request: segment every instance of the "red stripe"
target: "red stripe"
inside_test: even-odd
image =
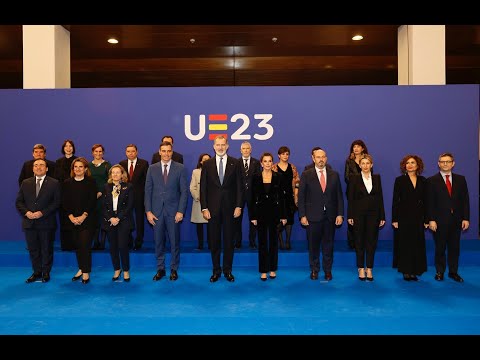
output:
[[[209,136],[209,140],[213,140],[218,136],[224,136],[227,140],[228,138],[228,134],[222,134],[214,133],[210,133]]]
[[[209,114],[209,121],[226,121],[227,119],[227,114]]]

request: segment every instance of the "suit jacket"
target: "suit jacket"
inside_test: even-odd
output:
[[[320,185],[316,167],[303,172],[301,176],[298,197],[298,207],[299,217],[306,216],[309,221],[321,221],[325,216],[331,221],[335,221],[336,216],[343,216],[344,212],[344,206],[343,197],[339,175],[336,171],[331,170],[327,168],[326,171],[327,176],[325,181],[327,182],[325,192],[323,192]]]
[[[32,159],[25,162],[24,163],[21,170],[18,180],[19,185],[21,185],[22,181],[26,179],[34,176],[33,169],[33,164],[35,160],[36,159]],[[55,178],[55,162],[45,159],[47,163],[48,170],[46,175],[50,177]]]
[[[112,193],[113,189],[113,183],[107,183],[103,192],[102,221],[102,228],[108,231],[112,228],[110,224],[109,219],[113,217],[117,217],[120,219],[120,223],[125,223],[127,229],[134,229],[134,223],[132,210],[134,205],[134,186],[130,183],[120,183],[121,189],[118,196],[117,211],[116,216],[113,211],[113,197]]]
[[[147,161],[143,159],[137,158],[137,161],[134,170],[133,176],[134,177],[130,178],[129,171],[129,160],[127,159],[122,160],[119,164],[126,170],[128,178],[129,183],[133,184],[133,191],[135,195],[135,201],[136,203],[140,201],[143,203],[144,194],[145,190],[145,185],[147,173],[149,165]]]
[[[348,219],[353,219],[361,215],[370,214],[376,214],[379,220],[385,220],[385,216],[383,194],[381,183],[381,179],[379,174],[372,174],[372,189],[369,195],[362,178],[361,173],[350,177],[348,193]]]
[[[216,155],[202,164],[202,168],[200,186],[200,195],[201,209],[208,209],[212,216],[219,216],[221,208],[226,213],[231,212],[232,216],[235,208],[238,207],[242,208],[244,199],[243,196],[243,185],[241,179],[241,165],[239,161],[233,157],[227,156],[226,165],[223,184],[220,184],[216,163]]]
[[[281,186],[281,174],[272,171],[272,176],[270,188],[268,195],[265,191],[265,187],[263,180],[262,173],[256,174],[255,175],[252,180],[252,185],[251,189],[252,195],[251,207],[249,209],[250,220],[256,220],[260,222],[267,222],[271,220],[275,223],[279,223],[281,219],[287,219],[284,192],[283,188]]]
[[[174,151],[173,150],[172,156],[172,160],[179,163],[183,164],[183,155]],[[160,162],[161,158],[159,153],[158,151],[154,153],[153,152],[151,164],[153,165],[154,164]]]
[[[25,229],[29,229],[33,228],[38,229],[55,229],[57,224],[56,219],[56,210],[59,208],[61,201],[60,185],[58,181],[46,175],[37,198],[36,193],[36,177],[32,177],[24,180],[21,185],[16,198],[16,207],[23,217],[22,226]],[[40,219],[29,219],[24,215],[29,211],[35,212],[37,211],[41,211],[43,215]]]
[[[166,212],[166,214],[173,217],[179,212],[185,215],[188,196],[188,189],[184,165],[176,162],[172,160],[166,185],[164,184],[163,175],[163,169],[162,162],[155,163],[148,168],[145,186],[145,197],[144,201],[145,207],[145,212],[151,211],[157,217]]]
[[[261,166],[259,160],[252,157],[250,157],[250,161],[248,175],[245,170],[243,156],[238,159],[241,164],[241,171],[242,183],[244,187],[244,202],[248,202],[247,203],[249,207],[252,200],[252,180],[254,176],[261,174]]]
[[[429,221],[434,221],[442,223],[445,223],[453,210],[453,215],[458,221],[465,220],[469,221],[470,215],[469,196],[467,184],[464,176],[452,173],[452,196],[450,197],[444,180],[441,174],[439,173],[430,177],[427,181],[427,217]]]

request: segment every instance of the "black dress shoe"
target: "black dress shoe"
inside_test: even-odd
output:
[[[165,270],[158,270],[156,274],[154,275],[153,280],[156,281],[157,281],[164,277],[166,274]]]
[[[72,277],[72,281],[76,281],[80,279],[81,278],[83,274],[81,273],[80,275]]]
[[[327,272],[326,274],[325,272],[325,280],[330,281],[331,281],[333,277],[331,272]]]
[[[273,274],[272,276],[271,272],[269,275],[270,279],[275,279],[276,278],[276,274]]]
[[[210,282],[213,282],[211,283],[218,281],[220,277],[220,274],[213,274],[210,278]]]
[[[311,270],[310,279],[313,280],[317,280],[318,278],[318,272],[312,271]]]
[[[124,276],[124,282],[130,282],[130,277],[126,278]]]
[[[178,279],[178,275],[176,270],[171,270],[170,279],[170,280],[175,281]]]
[[[115,276],[112,277],[112,281],[116,281],[119,280],[120,276],[122,272],[122,271],[121,269],[118,275],[118,276],[115,277]]]
[[[45,283],[49,281],[50,280],[50,276],[49,272],[45,272],[47,273],[43,273],[42,278],[42,282]]]
[[[232,273],[230,272],[226,273],[224,275],[227,280],[227,281],[231,282],[234,282],[235,280],[235,279]]]
[[[31,283],[42,279],[42,274],[40,273],[33,273],[27,280],[26,278],[26,283]]]
[[[403,279],[406,281],[411,281],[412,279],[409,274],[403,274]]]
[[[82,283],[84,284],[88,284],[90,282],[90,278],[86,278],[88,279],[82,279]]]
[[[438,281],[442,281],[444,278],[444,274],[442,273],[437,272],[435,275],[434,279]]]
[[[457,273],[450,273],[449,272],[448,277],[453,279],[454,281],[459,282],[464,282],[463,278]]]
[[[410,275],[410,280],[413,281],[418,281],[419,280],[417,276],[415,275]]]

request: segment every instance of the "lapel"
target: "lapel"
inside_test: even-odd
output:
[[[446,183],[441,173],[439,172],[437,175],[437,179],[441,189],[443,189],[440,191],[444,192],[445,195],[450,198],[450,196],[448,192],[448,187],[447,189]],[[451,173],[452,175],[452,179],[453,183],[452,184],[452,199],[454,194],[454,189],[456,182],[457,181],[453,181],[453,177],[453,173]]]
[[[43,193],[45,188],[46,188],[48,180],[46,175],[43,181],[39,192],[37,197],[35,198],[40,198],[41,194]],[[34,195],[36,192],[36,176],[34,176]]]
[[[233,171],[234,167],[234,162],[233,162],[231,157],[227,155],[226,166],[225,168],[224,179],[223,183],[225,184],[228,178]]]

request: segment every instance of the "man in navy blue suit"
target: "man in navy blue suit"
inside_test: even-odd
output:
[[[152,165],[148,168],[145,186],[145,209],[148,222],[153,226],[155,249],[155,254],[157,261],[157,271],[152,280],[157,281],[165,276],[165,235],[166,233],[170,243],[171,250],[170,272],[170,280],[174,281],[178,279],[178,269],[180,258],[180,238],[179,233],[180,223],[183,219],[186,209],[188,193],[187,180],[183,164],[172,161],[173,148],[171,143],[165,141],[160,144],[159,152],[161,161]]]
[[[60,205],[61,198],[59,181],[51,177],[46,176],[48,169],[46,160],[40,158],[33,161],[33,170],[34,176],[23,180],[16,198],[16,207],[23,217],[22,226],[24,230],[33,270],[33,274],[25,282],[30,283],[39,280],[47,283],[50,279],[50,273],[53,263],[53,247],[56,225],[56,211]]]
[[[317,281],[320,268],[320,246],[323,254],[322,261],[323,269],[325,273],[325,279],[328,281],[332,280],[333,246],[335,226],[340,226],[343,221],[344,204],[340,178],[338,173],[326,167],[327,161],[327,156],[325,151],[319,147],[312,148],[312,159],[315,166],[303,172],[301,176],[298,199],[298,208],[301,224],[306,227],[307,235],[307,239],[309,246],[309,260],[311,272],[310,278]]]
[[[458,264],[460,249],[460,241],[461,231],[467,230],[469,226],[470,211],[468,190],[466,181],[464,176],[457,174],[451,172],[455,164],[453,154],[449,153],[444,153],[439,156],[438,165],[440,172],[428,178],[427,187],[427,215],[429,222],[429,228],[434,232],[435,250],[435,265],[436,271],[435,280],[439,281],[443,280],[447,262],[449,271],[448,276],[458,282],[464,282],[463,278],[458,273]],[[446,260],[446,252],[448,249],[448,256]]]
[[[200,186],[200,200],[203,217],[208,221],[208,237],[211,253],[213,269],[213,274],[210,279],[210,282],[216,282],[220,278],[222,271],[222,267],[220,266],[221,242],[223,237],[223,273],[228,282],[234,282],[234,277],[232,273],[234,246],[235,219],[239,217],[241,213],[243,204],[243,187],[241,179],[241,175],[240,162],[236,159],[227,155],[227,151],[229,146],[227,140],[224,136],[220,135],[215,138],[213,147],[215,151],[216,155],[205,162],[202,167]]]

